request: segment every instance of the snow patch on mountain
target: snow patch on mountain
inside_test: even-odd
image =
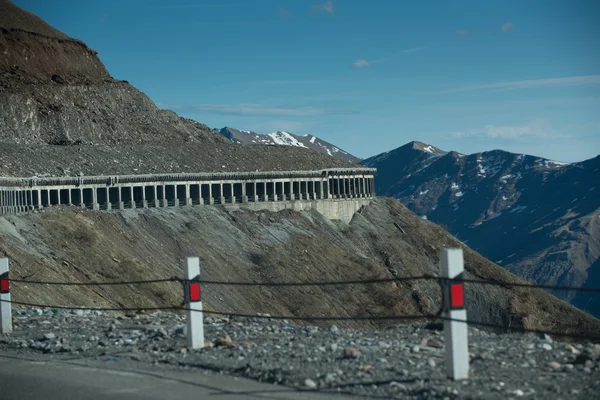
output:
[[[283,131],[279,131],[266,135],[272,138],[275,144],[307,148],[304,144],[299,141],[294,137],[287,132]]]

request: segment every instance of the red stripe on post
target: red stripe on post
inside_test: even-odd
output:
[[[450,298],[451,308],[464,308],[464,292],[462,283],[454,283],[450,285]]]
[[[189,284],[189,296],[190,302],[196,302],[201,301],[201,297],[200,284],[201,283],[193,282]]]
[[[9,291],[9,280],[6,278],[0,278],[0,293],[8,293]]]

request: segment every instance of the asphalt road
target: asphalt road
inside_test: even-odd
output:
[[[25,359],[19,356],[0,354],[0,400],[32,400],[36,399],[53,400],[141,400],[218,399],[223,400],[238,399],[315,399],[344,398],[333,394],[321,394],[314,392],[299,391],[279,386],[259,383],[254,381],[217,374],[206,374],[201,371],[182,371],[164,370],[131,364],[107,365],[101,362],[80,360],[61,361],[41,358],[37,359]]]

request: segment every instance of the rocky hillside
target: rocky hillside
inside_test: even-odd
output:
[[[0,175],[60,175],[97,173],[176,172],[195,172],[215,170],[307,169],[340,166],[337,159],[298,148],[283,150],[260,146],[249,150],[234,149],[228,140],[201,123],[180,117],[172,111],[158,109],[148,97],[125,81],[115,80],[108,72],[94,51],[78,40],[70,38],[36,16],[21,9],[7,0],[0,0],[0,142]],[[21,160],[31,160],[31,166],[19,166]]]
[[[517,277],[480,256],[433,223],[422,220],[394,199],[377,199],[356,214],[349,225],[333,223],[315,211],[295,212],[291,211],[273,212],[231,211],[219,206],[182,207],[177,209],[142,209],[119,212],[95,212],[73,208],[51,209],[42,212],[0,218],[0,256],[11,259],[11,276],[35,280],[139,280],[182,275],[182,259],[194,254],[201,258],[202,274],[205,279],[260,282],[281,281],[344,280],[407,276],[438,273],[439,248],[461,246],[465,249],[467,277],[519,282]],[[440,307],[440,291],[438,283],[432,280],[397,283],[345,286],[291,287],[254,287],[207,285],[203,290],[204,307],[222,311],[304,316],[436,314]],[[600,322],[540,289],[517,288],[513,289],[470,284],[466,292],[469,316],[473,320],[522,327],[592,334],[600,331]],[[14,283],[14,300],[55,304],[133,306],[172,305],[181,303],[181,287],[176,283],[152,284],[147,286],[51,287],[39,290],[32,286]],[[346,322],[347,327],[372,325],[366,321]],[[372,323],[380,327],[395,321]]]
[[[36,16],[20,9],[7,0],[0,0],[0,46],[3,56],[0,60],[0,140],[4,142],[31,144],[110,144],[126,142],[154,142],[168,140],[212,142],[222,142],[221,138],[204,125],[181,118],[172,112],[159,110],[149,98],[126,82],[113,79],[97,56],[97,52],[87,47],[83,42],[72,39],[47,24]]]
[[[332,144],[312,135],[299,136],[283,131],[279,131],[267,134],[259,134],[251,131],[239,130],[229,127],[225,127],[217,131],[233,143],[250,144],[258,144],[274,146],[278,145],[298,147],[312,150],[353,163],[359,163],[360,159],[344,151]]]
[[[440,224],[465,243],[486,257],[529,281],[545,284],[600,287],[600,280],[597,261],[600,256],[600,181],[600,156],[580,163],[564,164],[529,155],[515,154],[499,150],[468,155],[444,151],[416,141],[394,150],[365,160],[363,165],[378,168],[375,184],[378,195],[388,195],[399,199],[411,210],[423,217]],[[555,293],[596,315],[600,315],[600,305],[594,294],[561,293]]]

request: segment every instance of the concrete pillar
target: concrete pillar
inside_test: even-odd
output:
[[[200,182],[198,185],[198,194],[199,200],[198,200],[200,205],[204,205],[205,203],[205,202],[202,196],[202,185]]]
[[[67,203],[68,205],[72,205],[72,196],[71,189],[67,189]]]
[[[117,187],[118,191],[117,202],[119,211],[124,209],[124,203],[122,200],[122,191],[121,193],[122,188],[121,187]]]
[[[42,204],[41,193],[42,191],[39,189],[37,189],[37,203],[36,207],[39,209],[41,209],[43,208]]]
[[[105,188],[106,194],[106,208],[107,210],[111,210],[112,209],[112,205],[110,201],[110,194],[109,187],[107,187]]]
[[[160,199],[159,201],[157,197],[158,190],[156,185],[153,185],[153,197],[154,207],[160,207]]]
[[[190,194],[190,184],[188,183],[189,184],[185,184],[185,197],[186,195],[185,201],[185,205],[189,205],[188,206],[192,205],[192,200]]]
[[[83,188],[79,188],[79,207],[81,208],[85,208],[85,205],[83,195]]]
[[[99,205],[97,199],[97,192],[98,188],[94,187],[92,189],[92,209],[95,210],[99,210]]]
[[[209,183],[208,186],[209,200],[209,204],[212,205],[214,204],[214,200],[212,190],[212,183]]]
[[[258,202],[259,201],[257,191],[257,183],[255,180],[253,183],[254,193],[253,191],[254,195],[254,202]]]
[[[162,192],[163,196],[162,203],[162,207],[168,207],[168,200],[166,194],[166,187],[163,183],[162,188]]]
[[[359,178],[360,188],[361,188],[360,192],[361,196],[359,197],[366,197],[365,194],[366,193],[365,189],[364,180],[364,176],[363,176]]]
[[[145,194],[146,192],[146,186],[142,185],[142,207],[144,208],[148,208],[148,205]]]
[[[234,204],[236,203],[235,193],[234,188],[234,184],[233,182],[228,184],[231,186],[231,203]]]
[[[128,187],[129,191],[130,204],[129,205],[131,209],[135,209],[136,207],[136,205],[134,197],[134,187],[132,183],[131,186]]]
[[[290,200],[294,201],[295,199],[296,201],[296,196],[294,192],[294,188],[295,180],[293,179],[291,179],[289,180],[290,184]]]
[[[221,181],[219,184],[220,189],[219,193],[220,199],[220,204],[224,204],[225,202],[225,198],[223,194],[224,194],[223,189],[223,184]]]
[[[246,183],[247,182],[243,181],[241,183],[241,189],[242,203],[247,203],[248,201],[248,197],[246,191]]]
[[[277,186],[277,182],[272,180],[271,179],[273,194],[273,201],[278,201]]]

